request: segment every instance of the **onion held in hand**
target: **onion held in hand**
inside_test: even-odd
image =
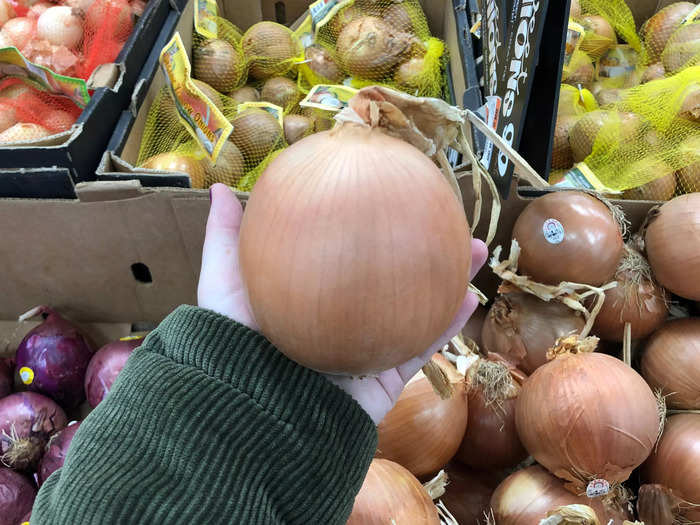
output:
[[[70,444],[76,432],[80,425],[80,422],[73,422],[63,429],[51,437],[48,443],[37,474],[38,482],[40,487],[52,473],[63,466]]]
[[[89,404],[94,408],[106,397],[118,375],[124,367],[133,350],[143,343],[143,338],[134,338],[136,339],[121,340],[109,343],[98,350],[91,359],[86,372],[84,385],[86,397]]]
[[[421,370],[407,384],[396,404],[378,425],[378,434],[377,457],[397,462],[419,477],[434,473],[444,467],[457,451],[466,429],[468,408],[464,381],[455,368],[440,355],[435,355],[432,360],[445,373],[454,389],[452,396],[443,400],[434,390],[429,380]]]
[[[556,191],[542,196],[532,201],[519,216],[515,223],[512,235],[520,244],[519,272],[541,283],[556,285],[563,281],[587,284],[597,286],[610,281],[614,275],[623,252],[624,246],[619,226],[608,206],[593,196],[577,191]]]
[[[653,334],[647,343],[641,362],[641,373],[653,390],[660,390],[665,395],[666,403],[669,408],[681,410],[700,410],[700,319],[694,318],[687,318],[672,321],[665,324]]]
[[[462,206],[437,166],[414,146],[374,129],[356,124],[342,124],[327,132],[313,134],[287,148],[271,162],[252,190],[242,222],[240,238],[240,266],[255,318],[263,333],[290,358],[309,368],[331,373],[362,375],[387,370],[423,353],[449,327],[466,295],[471,258],[469,227]]]
[[[399,524],[410,523],[425,525],[440,525],[437,510],[430,497],[418,480],[407,470],[400,465],[391,461],[382,459],[373,459],[361,488],[355,500],[352,512],[346,525],[386,525],[392,522]]]
[[[556,357],[549,363],[537,369],[524,384],[516,405],[516,424],[522,443],[535,460],[558,477],[573,483],[573,489],[584,492],[591,477],[606,479],[611,484],[624,482],[633,470],[644,462],[654,446],[659,432],[660,423],[656,398],[642,377],[621,361],[609,355],[585,352],[575,354],[568,353]]]
[[[641,477],[643,481],[661,485],[671,491],[673,495],[682,501],[681,508],[674,509],[677,518],[683,518],[673,523],[697,523],[700,519],[700,453],[700,414],[687,413],[674,415],[668,418],[665,425],[664,432],[657,448],[644,465],[642,469]]]
[[[16,354],[16,370],[21,380],[30,390],[44,394],[54,399],[67,409],[74,408],[84,400],[83,384],[86,370],[93,353],[86,336],[74,325],[63,318],[49,307],[41,306],[37,312],[45,316],[45,320],[26,335],[18,347]]]
[[[482,327],[481,337],[484,349],[488,352],[497,354],[513,365],[528,374],[548,362],[546,354],[560,337],[580,333],[586,323],[582,315],[558,301],[545,302],[528,293],[515,291],[501,294],[495,300]]]
[[[700,193],[693,193],[676,197],[660,207],[657,214],[651,219],[645,235],[645,245],[648,259],[657,281],[670,292],[690,300],[700,300]]]
[[[3,524],[14,525],[21,523],[24,516],[31,511],[37,492],[35,485],[24,475],[2,465],[0,465],[0,518]]]

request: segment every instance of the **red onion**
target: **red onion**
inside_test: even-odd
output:
[[[134,338],[136,339],[121,340],[109,343],[96,352],[90,361],[85,376],[85,393],[89,404],[94,408],[106,397],[118,375],[124,367],[129,356],[142,342],[142,338]]]
[[[7,358],[3,359],[0,359],[0,398],[4,397],[8,395],[12,392],[14,363],[11,359]]]
[[[70,444],[81,422],[73,422],[66,427],[53,435],[50,439],[48,443],[37,474],[37,479],[40,487],[52,473],[63,466]]]
[[[30,390],[50,396],[67,409],[74,408],[84,400],[84,382],[85,372],[92,355],[92,351],[87,339],[76,326],[64,319],[49,307],[42,306],[27,314],[40,313],[45,316],[44,322],[30,331],[24,338],[17,349],[16,360],[16,369],[22,381]]]
[[[446,507],[455,518],[459,524],[468,525],[483,523],[483,519],[490,509],[490,499],[495,489],[504,477],[500,472],[486,471],[479,471],[468,468],[454,461],[445,468],[449,480],[445,493],[441,498]]]
[[[16,472],[9,468],[0,465],[0,523],[3,525],[18,525],[23,522],[24,517],[31,511],[37,491],[34,483],[22,474]]]
[[[50,399],[40,394],[29,392],[21,392],[12,394],[0,400],[0,449],[3,463],[18,470],[35,470],[43,454],[45,445],[52,434],[66,426],[67,418],[62,408]]]

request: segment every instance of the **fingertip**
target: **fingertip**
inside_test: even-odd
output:
[[[242,205],[232,190],[225,184],[218,183],[210,186],[211,205],[207,227],[214,226],[219,227],[234,228],[239,226],[243,214]]]
[[[472,257],[472,262],[470,274],[470,280],[474,278],[475,276],[484,265],[488,256],[488,249],[485,243],[479,239],[472,239],[471,249]]]

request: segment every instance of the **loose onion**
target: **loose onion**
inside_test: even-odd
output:
[[[481,335],[483,347],[488,352],[500,355],[508,362],[522,370],[527,374],[531,374],[534,370],[548,362],[546,354],[559,338],[581,332],[585,324],[585,320],[582,315],[558,301],[545,302],[526,292],[509,292],[497,296],[484,322]]]
[[[661,10],[649,19],[643,26],[640,31],[641,35],[643,36],[650,62],[656,62],[661,55],[670,37],[679,26],[681,22],[696,6],[690,2],[677,2],[668,6]]]
[[[609,207],[596,198],[578,191],[559,191],[549,193],[534,200],[528,205],[515,222],[512,235],[520,245],[519,271],[539,282],[556,285],[563,281],[600,285],[612,279],[622,255],[624,246],[620,229]]]
[[[201,162],[189,156],[173,152],[166,152],[157,155],[146,160],[141,166],[142,168],[164,171],[184,173],[190,176],[192,188],[203,188],[205,185],[205,171]]]
[[[18,123],[3,131],[0,135],[0,143],[13,143],[37,140],[51,135],[51,132],[42,126],[37,124],[23,123]]]
[[[505,364],[481,360],[475,367],[474,374],[469,374],[470,384],[468,399],[468,421],[466,431],[455,457],[464,464],[474,468],[487,470],[513,467],[528,456],[518,437],[515,425],[515,401],[520,392],[520,386],[512,377]]]
[[[71,442],[75,434],[81,423],[73,421],[63,429],[51,436],[46,446],[46,451],[43,456],[37,472],[37,477],[38,485],[41,486],[48,478],[51,474],[63,466]]]
[[[35,21],[26,17],[17,17],[9,20],[3,25],[1,31],[5,38],[11,42],[13,46],[21,50],[34,38],[35,28]]]
[[[638,339],[646,337],[663,324],[668,314],[667,302],[668,298],[666,292],[654,282],[649,265],[642,255],[628,247],[614,278],[619,283],[616,287],[606,290],[604,303],[596,318],[592,333],[606,340],[622,342],[626,322],[631,325],[631,339]]]
[[[264,82],[261,91],[261,99],[281,107],[287,111],[293,107],[303,97],[297,86],[296,82],[286,77],[271,77]]]
[[[229,93],[229,97],[233,99],[236,104],[240,104],[246,102],[256,102],[260,100],[260,94],[257,89],[251,86],[244,86],[233,91]]]
[[[653,334],[647,343],[641,362],[641,372],[643,376],[654,390],[659,390],[665,395],[666,403],[669,408],[683,410],[700,410],[700,318],[687,318],[672,321],[665,324]]]
[[[87,401],[94,409],[106,397],[134,349],[141,345],[143,340],[139,338],[110,342],[98,350],[92,357],[85,373],[84,388]]]
[[[587,505],[595,511],[601,523],[608,524],[611,519],[613,524],[620,525],[628,517],[623,509],[605,506],[600,498],[588,498],[584,495],[579,496],[568,491],[564,486],[564,482],[552,475],[539,465],[535,465],[515,472],[506,478],[496,489],[491,498],[491,503],[496,525],[532,525],[537,524],[547,516],[548,512],[553,511],[563,506],[575,504]]]
[[[575,489],[584,491],[591,476],[604,479],[612,484],[624,482],[633,470],[644,462],[655,444],[659,431],[659,419],[657,399],[642,377],[621,361],[608,355],[583,351],[575,354],[564,353],[536,370],[524,384],[516,405],[516,424],[522,443],[535,460],[558,477],[572,482]]]
[[[205,177],[205,181],[204,188],[208,187],[215,183],[219,182],[234,186],[245,173],[245,160],[241,152],[236,145],[229,141],[225,141],[215,164],[213,164],[208,158],[204,158],[202,162],[204,167]]]
[[[421,370],[409,381],[394,407],[378,425],[378,434],[377,457],[397,462],[418,477],[433,473],[444,467],[457,451],[467,428],[468,406],[463,378],[441,355],[434,355],[433,360],[447,376],[455,391],[449,399],[442,399],[434,390],[429,380]]]
[[[505,476],[499,472],[477,471],[466,467],[457,462],[452,462],[445,468],[449,481],[444,495],[440,498],[459,524],[470,525],[483,522],[484,516],[490,512],[490,499],[495,489]]]
[[[284,117],[283,124],[285,139],[288,144],[292,144],[300,140],[314,131],[314,121],[310,118],[302,115],[290,114]]]
[[[31,511],[37,492],[35,485],[28,477],[0,464],[0,516],[2,516],[2,523],[6,525],[14,525],[20,523],[24,515]]]
[[[642,468],[642,478],[645,482],[662,485],[683,501],[680,509],[675,509],[682,519],[678,522],[691,523],[700,521],[700,456],[700,414],[678,414],[668,418],[665,425],[663,434],[658,446]]]
[[[246,71],[244,56],[228,42],[221,39],[212,39],[195,48],[193,52],[194,72],[194,77],[208,84],[218,91],[226,93],[231,91],[240,84]]]
[[[463,208],[435,163],[411,145],[375,129],[355,124],[342,124],[332,130],[311,135],[285,149],[271,162],[252,190],[243,219],[240,238],[240,265],[255,318],[263,333],[289,357],[310,368],[327,372],[359,375],[384,371],[424,352],[449,327],[463,301],[469,281],[470,255],[470,234]]]
[[[249,59],[249,74],[254,78],[260,80],[285,73],[294,66],[292,59],[297,55],[298,51],[297,45],[290,30],[284,26],[273,22],[264,21],[251,26],[244,35],[241,42],[244,55]]]
[[[645,244],[648,259],[657,281],[669,291],[687,299],[700,301],[700,193],[693,193],[676,197],[662,205],[650,222],[645,235]]]
[[[6,0],[0,0],[0,26],[2,26],[9,20],[15,17],[16,15],[11,3]]]
[[[64,46],[68,48],[76,48],[83,38],[83,27],[81,18],[69,7],[65,6],[55,6],[48,9],[38,18],[36,28],[37,36],[50,42],[51,44]]]
[[[256,166],[281,143],[283,131],[277,119],[268,112],[262,109],[252,108],[243,111],[232,120],[233,130],[229,138],[238,148],[245,158],[248,168]]]
[[[424,525],[440,525],[437,510],[430,497],[418,480],[407,470],[400,465],[391,461],[382,459],[373,459],[362,486],[356,497],[352,511],[346,525],[386,525],[390,523],[402,524],[414,523]]]

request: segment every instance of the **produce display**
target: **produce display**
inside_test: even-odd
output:
[[[666,3],[657,13],[646,9],[648,3],[629,0],[572,0],[569,25],[552,154],[550,182],[570,186],[585,178],[587,186],[602,192],[615,193],[626,199],[645,200],[670,200],[673,196],[700,190],[700,82],[700,13],[695,2]],[[564,175],[571,168],[577,168],[574,175]]]

